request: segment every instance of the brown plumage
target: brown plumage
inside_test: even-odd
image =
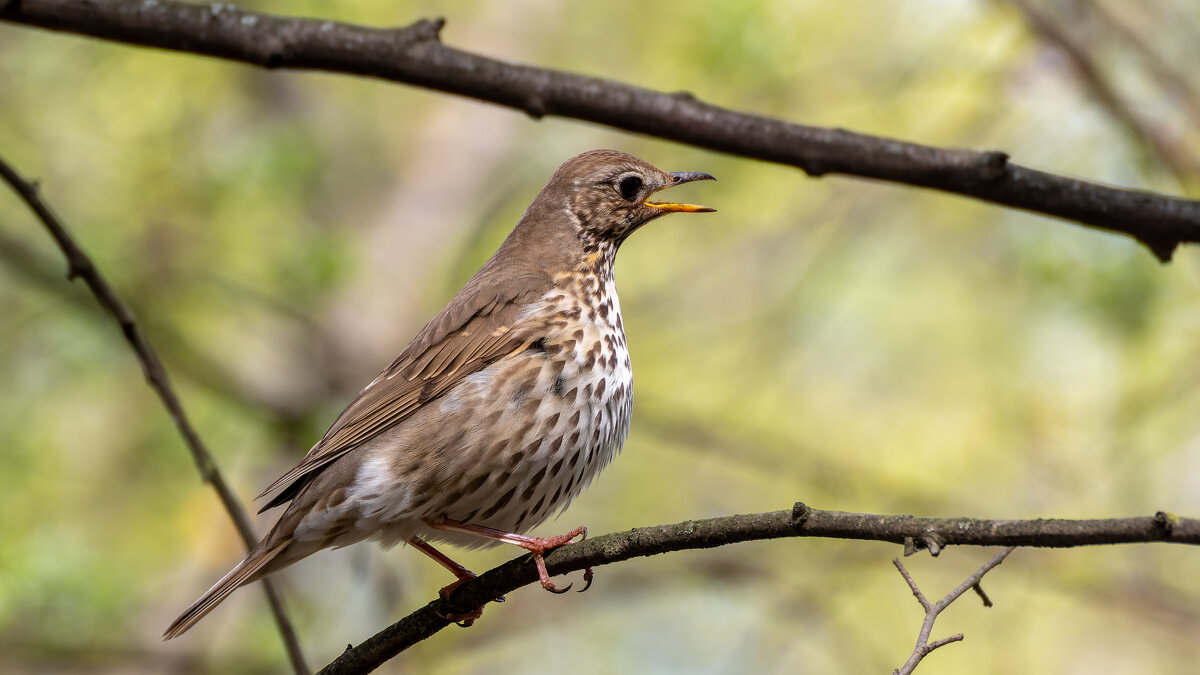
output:
[[[364,388],[299,464],[270,485],[261,496],[280,490],[263,509],[289,504],[275,525],[247,557],[190,607],[163,634],[168,639],[185,632],[236,589],[320,550],[374,538],[386,546],[408,542],[464,580],[474,576],[428,544],[435,539],[471,548],[512,542],[533,552],[544,588],[556,590],[545,571],[542,553],[586,532],[581,528],[559,537],[539,538],[521,535],[567,505],[618,452],[628,429],[632,402],[632,374],[613,277],[613,263],[618,246],[638,227],[666,213],[712,211],[707,207],[647,201],[652,194],[670,186],[713,177],[700,173],[666,173],[628,154],[598,149],[569,159],[555,172],[503,244],[447,306],[428,323],[390,366]],[[469,624],[481,609],[451,617]]]

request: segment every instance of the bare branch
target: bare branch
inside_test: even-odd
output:
[[[893,563],[896,567],[904,580],[907,584],[918,602],[927,613],[933,609],[933,605],[929,602],[920,589],[918,585],[907,570],[898,559],[893,559]]]
[[[993,607],[993,602],[984,590],[980,584],[976,584],[973,589],[979,597],[983,605],[988,608]]]
[[[998,520],[921,518],[901,515],[880,515],[818,510],[798,502],[791,510],[726,517],[650,527],[599,536],[551,551],[545,559],[549,571],[555,575],[673,551],[708,548],[748,541],[793,537],[821,537],[881,541],[903,545],[907,539],[924,548],[926,542],[939,542],[940,548],[948,545],[1060,547],[1124,543],[1168,542],[1200,545],[1200,520],[1159,513],[1152,517],[1090,520]],[[452,622],[444,617],[456,608],[477,607],[539,579],[529,555],[523,555],[458,586],[445,600],[439,598],[345,652],[321,671],[320,675],[344,675],[368,673],[411,646],[434,635]],[[981,574],[969,578],[958,595],[977,584]]]
[[[1181,184],[1186,185],[1194,179],[1200,167],[1174,144],[1170,143],[1162,132],[1143,119],[1122,99],[1113,83],[1096,61],[1082,41],[1078,40],[1049,12],[1028,0],[1006,0],[1023,14],[1030,28],[1046,42],[1057,48],[1065,55],[1094,98],[1135,138],[1152,151],[1175,176]]]
[[[1109,30],[1115,33],[1137,53],[1145,63],[1149,71],[1169,93],[1182,99],[1189,113],[1193,125],[1200,128],[1200,91],[1188,79],[1184,77],[1136,30],[1116,15],[1102,2],[1089,2],[1083,5],[1095,18]]]
[[[948,594],[935,604],[930,604],[899,559],[892,559],[894,564],[925,611],[925,617],[912,654],[902,667],[894,671],[894,675],[910,675],[923,658],[938,648],[965,639],[961,633],[930,642],[929,638],[934,624],[939,614],[969,589],[975,588],[984,601],[985,607],[991,607],[992,603],[982,591],[980,584],[983,576],[1001,563],[1016,548],[1011,546],[1005,548]]]
[[[940,647],[950,643],[962,641],[965,637],[961,632],[950,636],[927,644],[926,646],[925,653],[927,654]]]
[[[254,546],[257,541],[249,516],[223,477],[217,465],[184,412],[182,405],[171,384],[167,371],[139,327],[131,311],[122,301],[88,255],[81,249],[67,229],[40,198],[36,184],[25,180],[0,157],[0,175],[33,211],[55,240],[68,262],[68,280],[82,278],[101,305],[117,322],[139,361],[149,385],[157,394],[184,440],[203,479],[213,487],[248,549]],[[298,640],[277,588],[273,582],[264,586],[274,616],[295,672],[300,675],[310,672],[304,661]]]
[[[812,127],[710,105],[685,92],[663,93],[613,81],[497,60],[445,46],[439,41],[442,20],[422,20],[401,29],[379,29],[321,20],[284,17],[242,10],[226,4],[193,5],[161,0],[0,0],[0,20],[92,36],[132,44],[207,55],[264,67],[330,71],[379,78],[478,99],[521,110],[536,118],[551,115],[574,118],[731,154],[798,167],[813,176],[836,173],[935,189],[1051,216],[1131,236],[1166,262],[1180,243],[1200,241],[1200,202],[1072,179],[1011,163],[1004,152],[938,148],[831,128]]]

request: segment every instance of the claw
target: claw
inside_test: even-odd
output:
[[[483,606],[470,610],[464,610],[457,607],[450,602],[448,598],[452,591],[471,579],[473,577],[463,577],[439,590],[439,596],[443,604],[449,612],[444,613],[435,607],[434,611],[440,617],[464,628],[472,626],[475,620],[481,617],[483,612]]]
[[[470,627],[473,625],[474,621],[482,616],[483,610],[482,606],[472,611],[461,611],[455,607],[443,596],[442,601],[446,608],[452,611],[444,613],[438,608],[434,607],[434,612],[441,618],[445,620],[450,621],[463,628]]]
[[[450,612],[444,613],[435,607],[435,613],[441,618],[450,621],[463,628],[471,627],[477,619],[481,617],[484,609],[481,607],[471,611],[461,611],[443,598],[443,603]]]
[[[588,590],[592,584],[594,574],[592,569],[592,567],[585,568],[584,575],[585,586],[578,591],[580,593],[584,592]]]
[[[502,531],[487,527],[444,519],[427,521],[428,525],[434,529],[464,532],[519,546],[529,551],[537,568],[539,579],[542,585],[546,590],[559,594],[569,591],[573,584],[561,589],[556,588],[549,576],[543,556],[547,551],[569,544],[578,536],[581,541],[587,537],[587,527],[580,526],[568,533],[552,537],[534,537]],[[591,583],[591,569],[585,572],[585,587],[580,591],[587,590]],[[448,567],[462,578],[466,576],[456,567]],[[414,537],[414,543],[422,541]]]

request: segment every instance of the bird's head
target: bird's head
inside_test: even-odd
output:
[[[646,223],[671,212],[695,213],[716,211],[708,207],[682,203],[651,201],[651,197],[661,190],[699,180],[715,180],[710,174],[696,172],[665,172],[629,154],[611,150],[595,150],[580,154],[566,161],[551,178],[545,190],[559,197],[578,229],[578,235],[586,248],[611,246],[616,249],[630,234]]]
[[[568,159],[556,170],[487,267],[505,264],[517,264],[535,267],[552,273],[578,270],[583,267],[610,275],[616,251],[626,238],[645,223],[671,212],[712,212],[712,208],[681,203],[650,201],[654,194],[667,188],[699,180],[715,180],[711,175],[697,172],[665,172],[629,154],[611,150],[593,150]]]

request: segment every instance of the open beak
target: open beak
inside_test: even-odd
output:
[[[644,205],[667,212],[688,212],[692,213],[705,212],[716,212],[715,208],[690,204],[665,202],[652,202],[647,200]],[[660,189],[665,189],[689,182],[705,180],[716,180],[712,175],[700,172],[671,172],[672,182]]]

